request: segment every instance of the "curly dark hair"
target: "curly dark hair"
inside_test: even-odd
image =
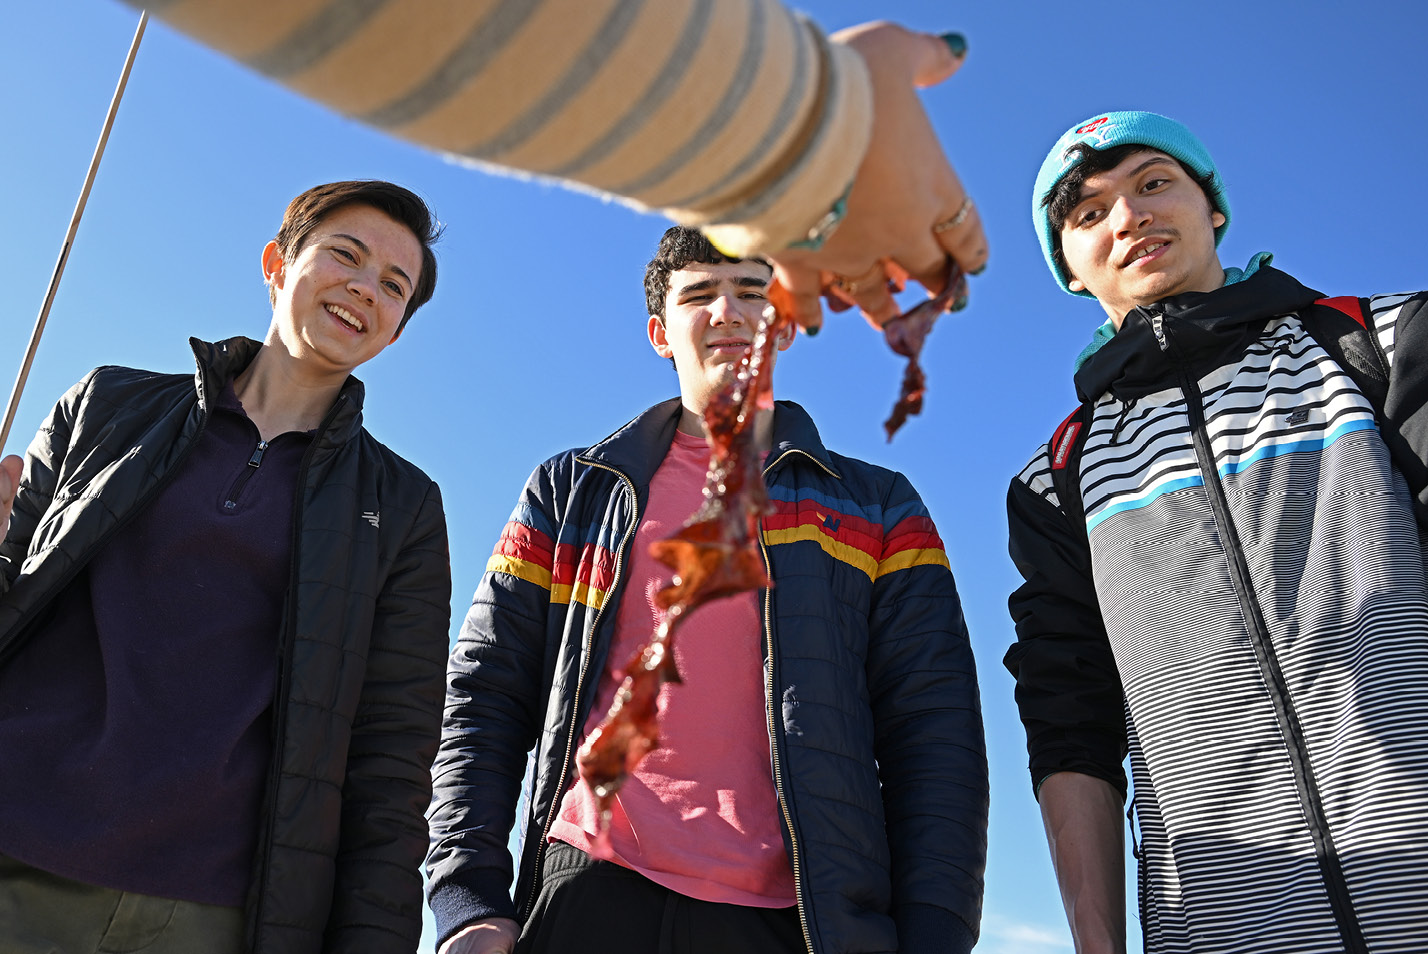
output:
[[[701,231],[684,226],[672,226],[662,236],[654,257],[646,266],[644,284],[648,314],[664,320],[670,274],[693,264],[737,263],[745,259],[728,256],[719,251]],[[763,258],[752,258],[748,260],[770,265]]]

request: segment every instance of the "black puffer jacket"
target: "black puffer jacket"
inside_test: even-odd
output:
[[[445,522],[438,488],[424,473],[380,444],[361,427],[362,384],[350,377],[313,440],[300,471],[289,592],[274,703],[272,763],[249,900],[248,949],[263,954],[315,954],[319,952],[411,954],[420,936],[420,861],[428,839],[424,817],[430,790],[429,766],[436,750],[449,622],[450,577]],[[90,558],[173,475],[202,432],[220,387],[253,359],[259,343],[237,337],[217,344],[191,341],[199,365],[196,379],[107,366],[90,373],[58,403],[31,446],[7,537],[0,549],[0,664],[7,660],[43,611]]]
[[[974,664],[958,596],[940,539],[920,498],[903,475],[825,450],[809,417],[798,405],[779,401],[765,476],[774,512],[763,520],[762,547],[775,587],[763,592],[766,703],[775,783],[804,936],[810,954],[966,954],[978,935],[986,844],[987,774]],[[448,700],[432,816],[431,901],[441,938],[482,916],[524,917],[537,893],[544,836],[574,773],[572,754],[604,670],[627,572],[624,557],[646,506],[650,480],[673,440],[681,405],[677,398],[652,408],[597,445],[550,459],[532,475],[487,567],[450,663]],[[529,750],[536,759],[525,801],[527,833],[514,905],[508,892],[514,872],[506,845]]]

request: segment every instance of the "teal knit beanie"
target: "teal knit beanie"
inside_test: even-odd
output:
[[[1214,207],[1224,215],[1226,221],[1214,231],[1217,247],[1228,226],[1231,214],[1223,183],[1212,158],[1198,138],[1180,123],[1155,113],[1140,111],[1121,111],[1098,114],[1072,127],[1059,138],[1043,162],[1036,179],[1033,198],[1033,219],[1046,261],[1060,287],[1071,294],[1089,298],[1093,297],[1088,291],[1074,292],[1069,288],[1068,279],[1054,258],[1053,230],[1045,200],[1068,171],[1084,160],[1084,155],[1070,148],[1081,142],[1098,151],[1126,144],[1142,145],[1165,153],[1180,161],[1198,176],[1212,175],[1211,190],[1214,196]]]

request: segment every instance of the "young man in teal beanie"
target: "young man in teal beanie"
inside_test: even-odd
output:
[[[1065,291],[1100,302],[1109,319],[1077,361],[1078,408],[1012,483],[1009,498],[1010,550],[1025,581],[1009,601],[1019,638],[1007,655],[1028,740],[1031,773],[1078,952],[1125,950],[1122,808],[1129,754],[1139,863],[1139,913],[1147,952],[1421,951],[1428,877],[1428,602],[1420,530],[1428,509],[1428,376],[1412,358],[1428,347],[1428,293],[1328,300],[1255,255],[1244,269],[1222,267],[1216,248],[1231,218],[1223,181],[1206,147],[1178,122],[1144,111],[1092,115],[1056,141],[1036,180],[1032,214],[1051,273]]]

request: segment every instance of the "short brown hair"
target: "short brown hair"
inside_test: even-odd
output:
[[[436,261],[432,246],[439,238],[443,229],[422,199],[406,188],[384,180],[349,180],[318,185],[291,199],[274,240],[284,262],[291,263],[307,244],[312,233],[325,218],[341,207],[354,204],[368,205],[405,226],[413,233],[421,247],[421,269],[398,330],[398,334],[417,309],[431,299],[436,283]],[[276,304],[276,291],[270,287],[270,301]]]

